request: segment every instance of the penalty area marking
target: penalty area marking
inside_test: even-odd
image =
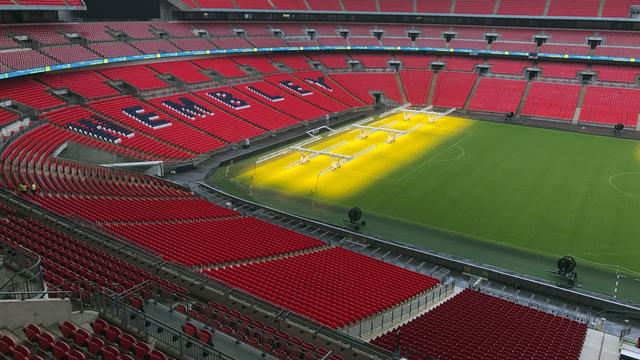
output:
[[[627,196],[635,199],[640,200],[640,195],[636,195],[623,190],[614,184],[613,180],[618,177],[628,175],[640,175],[640,172],[624,172],[616,174],[615,174],[609,177],[609,184],[612,188],[621,193]]]
[[[457,160],[465,156],[467,152],[459,145],[464,141],[473,135],[473,132],[467,135],[463,138],[458,141],[445,149],[441,151],[429,159],[418,166],[408,173],[399,178],[396,182],[400,182],[406,178],[410,176],[423,167],[431,163],[450,161]],[[455,147],[462,149],[462,155],[456,158],[443,160],[437,160],[437,158],[448,151]]]

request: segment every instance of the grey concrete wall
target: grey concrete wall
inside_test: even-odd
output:
[[[133,160],[115,154],[96,149],[90,148],[83,145],[71,142],[67,142],[65,148],[58,155],[58,157],[73,160],[102,164],[107,163],[112,163],[129,162]]]
[[[47,327],[66,321],[71,320],[71,314],[72,310],[70,301],[62,299],[40,299],[36,300],[6,300],[0,301],[0,328],[14,329],[28,324],[33,323]]]

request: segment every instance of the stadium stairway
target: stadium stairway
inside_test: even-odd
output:
[[[437,81],[439,74],[440,73],[434,71],[433,74],[432,80],[431,82],[430,91],[428,95],[427,106],[431,106],[433,103],[434,96],[435,94]]]
[[[515,114],[515,118],[519,118],[521,114],[526,103],[527,98],[533,82],[529,79],[528,79],[521,99],[517,110]]]
[[[474,84],[464,105],[462,109],[463,111],[467,111],[470,104],[475,96],[476,91],[480,84],[482,77],[478,76],[475,80]]]
[[[403,101],[403,104],[405,104],[409,103],[404,87],[402,81],[400,77],[400,73],[396,71],[395,75],[396,81],[401,97]]]
[[[585,97],[587,88],[587,84],[583,83],[581,89],[575,113],[572,121],[573,125],[578,123],[584,102]]]

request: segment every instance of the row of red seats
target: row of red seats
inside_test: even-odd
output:
[[[392,331],[373,340],[372,343],[390,351],[396,351],[396,332],[400,332],[400,349],[403,356],[411,360],[423,359],[413,354],[427,354],[443,360],[470,359],[484,360],[519,359],[579,360],[587,329],[587,325],[467,289],[421,316]]]
[[[138,23],[134,22],[115,25],[95,24],[76,24],[34,25],[4,28],[7,32],[7,37],[0,36],[0,48],[16,48],[16,51],[3,52],[4,62],[14,69],[41,67],[57,63],[87,60],[103,57],[109,58],[138,55],[145,53],[174,52],[182,50],[209,50],[215,46],[212,42],[195,36],[193,28],[208,28],[202,24]],[[505,50],[536,51],[533,41],[534,34],[545,34],[549,36],[548,44],[543,45],[541,52],[586,54],[590,52],[585,40],[590,36],[595,36],[597,32],[587,31],[492,28],[458,26],[453,29],[459,36],[448,45],[455,48],[466,48],[483,49],[487,47],[484,37],[485,32],[498,32],[499,38],[492,46],[493,50]],[[298,30],[290,33],[298,37],[302,35],[301,26],[314,27],[328,26],[334,30],[329,37],[322,35],[318,39],[322,45],[380,45],[377,39],[372,37],[370,31],[374,29],[386,30],[392,35],[393,24],[384,26],[349,24],[345,26],[339,25],[310,23],[301,25]],[[249,32],[256,24],[236,23],[219,25],[227,30],[214,35],[214,43],[221,48],[250,48],[256,46],[298,46],[297,41],[285,42],[281,39],[273,36],[270,31],[262,31],[259,36],[250,37],[257,45],[233,35],[231,31],[232,27],[240,27]],[[633,53],[621,53],[621,48],[610,47],[614,45],[633,46],[630,50],[638,51],[638,43],[634,39],[633,33],[626,32],[604,31],[597,35],[604,38],[603,46],[596,50],[596,55],[633,57]],[[421,31],[421,36],[417,42],[417,46],[445,47],[446,45],[441,33],[449,28],[417,26],[414,30]],[[43,47],[41,51],[53,57],[53,59],[36,51],[20,49],[8,36],[25,35],[49,47]],[[115,41],[106,32],[109,27],[120,28],[130,36],[150,40],[138,40],[128,43]],[[187,38],[166,40],[157,38],[149,29],[176,28],[176,33]],[[404,32],[396,32],[394,37],[382,37],[383,44],[411,46],[411,42]],[[87,36],[90,43],[85,47],[70,44],[63,34],[69,32]],[[354,36],[347,39],[339,38],[336,32],[337,28],[348,28]],[[277,70],[267,64],[266,68],[257,70],[265,73],[273,72]],[[286,24],[273,24],[264,26],[270,28],[287,28]],[[362,33],[355,31],[362,26],[366,27],[366,32]],[[31,51],[31,56],[24,56],[23,51]],[[146,86],[165,86],[157,84],[146,83]],[[629,0],[607,0],[611,1],[631,1]],[[567,47],[566,43],[575,44]]]
[[[76,137],[94,141],[117,149],[127,150],[144,154],[145,155],[135,154],[133,158],[171,159],[185,159],[192,158],[196,155],[176,146],[169,141],[162,141],[156,137],[155,131],[151,130],[147,131],[143,125],[122,114],[119,103],[119,98],[97,103],[92,103],[95,109],[102,110],[109,118],[105,117],[80,106],[71,106],[47,113],[46,117],[49,122],[59,127],[63,136],[70,138],[73,133],[77,134]],[[182,143],[188,141],[181,135],[164,129],[163,134],[167,134],[172,139],[177,137]],[[142,104],[130,97],[130,104]],[[105,123],[104,120],[117,126],[117,128]],[[213,142],[218,141],[212,138]],[[152,132],[154,137],[150,136]]]
[[[166,97],[147,100],[157,108],[162,109],[173,116],[221,139],[230,143],[235,143],[247,139],[251,139],[264,135],[266,131],[229,113],[192,94],[186,93]]]
[[[151,281],[178,292],[185,294],[186,290],[138,268],[103,251],[93,247],[32,219],[26,219],[11,215],[5,214],[0,218],[0,227],[3,231],[0,237],[0,241],[16,246],[21,246],[34,252],[41,256],[45,281],[53,286],[63,286],[71,282],[88,281],[108,288],[116,292],[120,292],[146,281]]]
[[[400,75],[405,93],[407,97],[408,102],[414,105],[425,105],[427,104],[433,77],[433,71],[417,70],[401,70]]]
[[[415,296],[436,285],[438,280],[419,274],[340,248],[332,248],[303,255],[260,263],[230,267],[214,270],[205,270],[205,273],[283,307],[313,319],[331,328],[340,328],[376,314]]]
[[[297,119],[301,121],[308,121],[317,119],[326,115],[330,112],[311,103],[307,102],[296,96],[272,85],[267,82],[254,82],[233,87],[242,92],[247,96],[251,97],[258,101],[262,102],[268,106]]]
[[[131,96],[122,97],[88,103],[90,107],[129,128],[134,129],[139,133],[146,134],[181,149],[185,149],[193,154],[200,154],[210,152],[223,147],[225,144],[221,141],[189,126],[184,123],[173,118],[158,109]]]
[[[385,97],[399,104],[404,104],[395,73],[342,73],[329,75],[331,78],[354,95],[367,104],[372,105],[375,101],[374,97],[371,95],[371,91],[379,91],[383,93]]]
[[[398,0],[353,0],[307,1],[306,3],[301,0],[280,0],[272,2],[277,10],[330,11],[338,12],[347,11],[369,12],[438,13],[504,15],[550,16],[587,17],[598,17],[600,0],[589,0],[580,11],[575,11],[576,3],[571,0],[552,0],[546,15],[545,11],[547,0],[530,0],[525,3],[515,0],[502,0],[496,10],[496,1],[459,0],[454,3],[450,0],[437,0],[419,1],[415,9],[410,2]],[[193,9],[230,9],[234,8],[268,10],[274,9],[266,0],[245,0],[233,2],[229,0],[181,0],[184,4]],[[633,0],[605,0],[603,8],[602,17],[611,18],[629,18],[631,5],[636,4]]]
[[[195,95],[238,118],[242,119],[252,124],[267,130],[272,131],[283,129],[299,124],[298,120],[287,114],[278,111],[264,103],[269,100],[264,99],[258,100],[232,87],[224,87],[197,92]]]
[[[229,218],[240,216],[236,211],[221,207],[207,201],[195,198],[167,199],[143,198],[112,198],[96,197],[90,198],[64,195],[66,196],[41,195],[30,197],[30,200],[35,202],[46,208],[62,215],[85,219],[94,222],[131,222],[181,220],[199,220]]]
[[[151,249],[161,254],[168,260],[191,266],[213,266],[231,263],[247,259],[263,259],[277,255],[290,253],[324,246],[323,242],[278,226],[253,218],[238,218],[224,220],[193,222],[150,224],[109,224],[103,225],[105,229],[109,230],[134,243]],[[164,235],[158,238],[158,232]]]
[[[20,116],[17,114],[9,111],[2,108],[0,108],[0,129],[17,121],[20,119]]]
[[[503,113],[516,112],[523,96],[526,85],[526,80],[517,80],[494,78],[481,78],[480,82],[470,103],[468,109],[473,111]]]

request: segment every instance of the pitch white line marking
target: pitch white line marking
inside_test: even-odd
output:
[[[406,178],[410,176],[423,167],[431,163],[436,162],[443,162],[435,160],[441,155],[446,152],[455,147],[459,147],[459,144],[466,140],[467,139],[475,133],[469,133],[469,134],[454,144],[445,149],[441,151],[437,154],[432,157],[431,158],[398,179],[397,182],[400,182]],[[466,152],[463,153],[466,155]],[[451,160],[455,160],[453,159],[448,159]]]
[[[615,174],[609,177],[609,184],[612,188],[621,193],[632,198],[640,200],[640,196],[627,192],[623,190],[618,187],[613,183],[613,179],[614,179],[620,176],[629,175],[640,175],[640,172],[623,172],[621,173]]]

